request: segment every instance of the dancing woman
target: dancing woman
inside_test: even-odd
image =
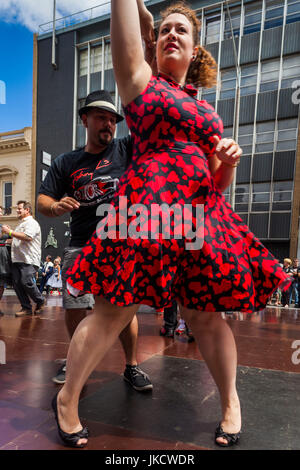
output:
[[[222,121],[211,106],[204,101],[197,101],[194,88],[186,85],[205,86],[213,85],[217,69],[212,58],[198,43],[200,25],[194,12],[181,3],[169,7],[162,15],[156,46],[158,75],[154,76],[144,57],[139,15],[146,26],[142,30],[146,41],[153,41],[153,21],[142,0],[112,0],[111,40],[115,76],[134,144],[133,162],[121,179],[113,202],[117,221],[121,223],[119,204],[122,195],[131,206],[140,203],[150,211],[154,204],[178,205],[182,208],[204,206],[204,240],[201,247],[189,247],[190,235],[179,238],[174,222],[168,234],[160,233],[156,237],[144,236],[150,219],[140,226],[143,236],[121,236],[121,229],[113,230],[109,216],[101,221],[96,232],[84,248],[69,273],[69,288],[71,293],[92,292],[97,296],[94,313],[81,322],[72,339],[68,353],[66,383],[53,401],[60,436],[66,444],[80,447],[87,444],[88,431],[81,426],[78,414],[78,403],[81,390],[90,374],[137,311],[140,303],[158,308],[170,305],[173,298],[179,303],[181,315],[191,328],[220,393],[222,416],[215,435],[217,445],[228,446],[238,442],[241,425],[240,403],[236,388],[237,352],[231,329],[221,315],[224,310],[251,312],[264,308],[271,293],[287,277],[278,263],[225,201],[222,191],[232,182],[234,169],[242,153],[240,148],[232,139],[221,139],[223,128]],[[134,224],[134,217],[129,209],[128,224]],[[197,221],[192,213],[190,218],[194,229]]]

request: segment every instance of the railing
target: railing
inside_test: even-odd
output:
[[[58,30],[66,28],[80,23],[86,21],[102,16],[110,12],[110,1],[106,1],[100,5],[63,17],[59,18],[56,18],[55,23],[55,29]],[[53,21],[39,25],[38,35],[39,35],[51,32],[53,31]]]
[[[64,29],[71,26],[78,24],[82,22],[90,20],[110,13],[110,0],[106,0],[101,4],[91,8],[60,18],[56,18],[55,23],[55,29],[57,30]],[[53,21],[51,21],[40,25],[38,31],[38,35],[45,34],[53,31]],[[145,2],[147,4],[149,0]]]

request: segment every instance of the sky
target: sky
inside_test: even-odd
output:
[[[52,21],[53,15],[53,0],[0,0],[0,133],[21,129],[32,125],[32,89],[33,67],[33,35],[39,31],[39,25]],[[56,0],[56,12],[57,18],[70,15],[99,5],[103,6],[95,11],[100,14],[102,9],[106,13],[109,9],[109,0]]]

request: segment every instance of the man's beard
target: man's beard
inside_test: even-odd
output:
[[[102,130],[104,131],[100,131],[98,135],[98,140],[99,144],[103,145],[107,145],[111,143],[113,137],[111,131],[109,130]],[[102,134],[106,133],[105,137],[101,137]]]

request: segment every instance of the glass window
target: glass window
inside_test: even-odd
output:
[[[262,62],[261,67],[261,76],[260,91],[262,92],[271,90],[275,90],[278,88],[279,74],[280,65],[280,61],[281,60],[277,59],[276,60],[266,61],[267,62]]]
[[[82,76],[87,75],[88,71],[88,50],[86,49],[80,51],[79,62],[79,75]]]
[[[241,95],[254,94],[256,93],[257,74],[258,68],[257,63],[256,65],[254,65],[242,67],[241,72]]]
[[[221,17],[220,14],[216,14],[218,15],[213,15],[205,17],[205,44],[216,43],[214,42],[219,42],[220,34]]]
[[[291,181],[283,181],[279,182],[275,182],[273,188],[273,192],[272,199],[273,203],[272,206],[272,210],[289,210],[291,209],[291,205],[293,193],[292,191],[293,189],[293,182]]]
[[[287,131],[288,130],[279,131],[278,134],[277,148],[276,149],[277,151],[292,150],[296,150],[297,134],[296,128],[295,130],[291,130]]]
[[[275,131],[274,133],[275,126],[275,122],[273,121],[269,121],[271,122],[261,123],[257,124],[256,131],[256,138],[255,153],[272,152],[274,148],[274,143]]]
[[[4,213],[5,215],[9,215],[11,213],[12,201],[12,182],[3,182],[3,201]]]
[[[275,122],[273,121],[267,121],[269,122],[257,123],[256,128],[257,133],[271,131],[275,129]]]
[[[268,211],[269,209],[271,183],[257,183],[252,185],[252,204],[251,209],[252,211],[261,212]]]
[[[245,5],[244,31],[244,35],[259,31],[260,31],[261,27],[262,7],[262,2],[260,1],[256,1],[258,2],[253,2]]]
[[[286,21],[287,23],[291,23],[296,21],[300,21],[300,1],[294,1],[288,0],[287,14]]]
[[[100,45],[92,45],[90,49],[90,73],[101,72],[102,68],[102,44]],[[79,63],[79,73],[81,77],[88,74],[88,48],[80,50]],[[113,68],[112,64],[111,47],[110,43],[106,43],[104,49],[104,70],[112,69]]]
[[[90,73],[92,73],[101,72],[102,66],[102,46],[98,46],[91,48],[90,67]]]
[[[245,184],[246,185],[236,185],[235,196],[235,210],[241,212],[248,212],[249,194],[249,185]]]
[[[214,88],[203,88],[202,91],[201,99],[208,101],[210,103],[214,103],[216,98],[216,87],[212,87]]]
[[[236,72],[235,68],[230,70],[222,71],[221,74],[221,86],[220,99],[226,99],[235,97],[236,89]]]
[[[232,38],[232,34],[231,30],[233,30],[233,33],[234,37],[239,37],[240,33],[240,7],[238,7],[234,8],[230,7],[230,18],[229,19],[228,10],[226,6],[224,6],[225,15],[224,30],[224,39]],[[231,17],[231,23],[230,20]]]
[[[297,129],[297,119],[286,119],[278,121],[278,129],[280,130],[285,129],[289,129],[293,128]]]
[[[283,60],[283,69],[281,87],[283,88],[287,88],[292,87],[293,83],[295,80],[300,78],[300,58],[299,54],[294,56],[286,57]]]

